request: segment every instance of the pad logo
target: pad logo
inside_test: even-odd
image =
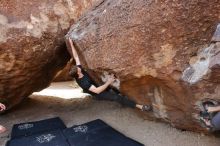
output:
[[[57,136],[55,136],[51,134],[47,134],[43,135],[36,137],[37,141],[42,144],[43,143],[48,143],[49,142],[56,137]]]
[[[18,128],[20,130],[24,130],[29,129],[35,126],[32,124],[22,124],[24,125],[19,125]]]
[[[73,127],[74,132],[79,132],[86,133],[88,131],[88,127],[86,126],[78,126],[74,128]]]

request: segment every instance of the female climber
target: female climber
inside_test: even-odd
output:
[[[151,111],[152,109],[150,105],[143,105],[137,104],[133,101],[128,99],[127,97],[117,93],[108,87],[114,82],[116,78],[115,77],[113,74],[110,77],[103,85],[99,86],[96,85],[91,79],[84,69],[82,68],[78,55],[71,39],[72,38],[68,38],[68,41],[72,51],[73,57],[75,60],[76,64],[77,65],[72,67],[69,73],[71,77],[75,78],[75,79],[78,84],[83,90],[83,91],[92,95],[97,99],[100,100],[105,100],[116,101],[124,105],[128,106],[132,108],[137,108],[142,110],[143,111]]]

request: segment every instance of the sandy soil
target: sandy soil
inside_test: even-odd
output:
[[[183,132],[174,128],[170,127],[168,124],[160,123],[144,120],[132,109],[123,107],[117,103],[105,101],[97,101],[93,100],[85,95],[81,93],[79,89],[74,90],[70,87],[70,83],[56,83],[48,89],[36,94],[31,96],[21,104],[17,107],[6,114],[0,116],[0,123],[7,127],[8,131],[0,136],[0,146],[4,146],[5,142],[9,139],[9,135],[13,124],[23,122],[39,120],[52,117],[58,116],[64,120],[65,124],[69,127],[76,124],[81,124],[98,118],[103,120],[110,125],[127,136],[132,138],[148,146],[220,146],[220,139],[212,136],[206,136],[201,134],[189,132]],[[52,95],[54,96],[46,96],[42,94]]]

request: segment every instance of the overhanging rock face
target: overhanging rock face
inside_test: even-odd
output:
[[[208,1],[192,1],[188,0],[184,1],[180,0],[173,1],[169,0],[165,1],[140,0],[136,1],[132,0],[106,0],[82,17],[70,30],[66,37],[71,37],[76,46],[83,64],[85,68],[89,69],[90,75],[97,81],[105,80],[109,73],[115,73],[119,79],[116,84],[115,87],[138,103],[143,104],[151,103],[154,107],[153,112],[146,117],[159,119],[165,121],[178,128],[196,131],[207,131],[199,121],[199,115],[198,114],[201,109],[201,102],[205,100],[212,99],[216,101],[220,100],[219,69],[218,53],[220,48],[218,43],[209,44],[219,21],[220,9],[220,4],[218,0]]]
[[[48,86],[58,70],[62,69],[70,58],[65,46],[64,37],[72,23],[86,10],[92,6],[97,0],[38,0],[1,0],[0,5],[0,102],[3,102],[7,104],[7,109],[18,103],[33,92],[38,91]]]

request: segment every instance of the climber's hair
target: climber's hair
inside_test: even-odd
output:
[[[77,66],[75,65],[72,67],[71,68],[69,72],[69,75],[74,78],[77,79],[78,77],[77,70]]]

